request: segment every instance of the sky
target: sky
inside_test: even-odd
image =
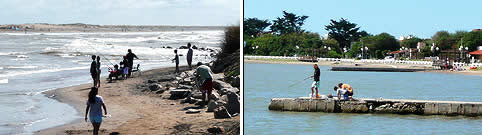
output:
[[[298,15],[305,15],[310,17],[305,20],[304,30],[315,32],[324,35],[328,33],[324,28],[330,23],[330,19],[338,20],[342,18],[356,24],[369,33],[374,35],[386,32],[396,37],[412,35],[422,38],[429,38],[438,31],[443,30],[454,32],[459,30],[466,31],[470,31],[473,29],[482,29],[482,0],[244,0],[244,18],[250,18],[255,17],[261,19],[265,19],[272,20],[282,16],[282,11],[292,12]]]
[[[190,26],[218,26],[235,25],[239,24],[240,18],[240,0],[0,0],[0,24],[47,23],[59,24],[74,23],[81,23],[107,25],[167,25]]]

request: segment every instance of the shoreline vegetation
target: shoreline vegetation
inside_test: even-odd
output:
[[[175,74],[175,67],[169,67],[154,69],[142,72],[142,76],[138,76],[124,80],[118,80],[113,83],[107,83],[108,81],[103,77],[99,91],[99,95],[102,96],[108,108],[110,117],[106,117],[100,128],[100,134],[229,134],[240,134],[240,96],[241,92],[240,87],[240,51],[239,47],[240,37],[240,26],[229,26],[222,29],[225,31],[225,37],[221,42],[221,52],[216,55],[216,60],[206,64],[210,67],[214,74],[213,80],[214,88],[211,101],[202,107],[202,95],[199,89],[195,86],[196,81],[193,74],[197,67],[190,69],[186,66],[180,66],[181,74]],[[80,116],[83,116],[88,93],[92,84],[88,83],[75,86],[57,89],[50,91],[44,92],[45,96],[73,106],[78,112],[80,118],[67,124],[38,131],[34,134],[44,135],[57,134],[92,134],[92,128],[90,123],[83,120]]]
[[[452,33],[444,30],[443,29],[435,33],[432,37],[424,38],[418,37],[414,35],[403,35],[399,38],[385,32],[374,34],[367,32],[359,25],[344,18],[333,18],[324,25],[319,26],[320,29],[326,30],[327,33],[318,33],[303,29],[304,24],[311,19],[309,16],[292,13],[283,11],[280,17],[271,17],[272,20],[264,18],[260,19],[256,18],[244,18],[244,54],[248,55],[269,56],[298,56],[333,58],[378,59],[383,59],[392,56],[396,59],[404,60],[419,59],[432,59],[432,57],[437,56],[445,60],[447,57],[450,61],[463,62],[467,62],[470,58],[466,55],[470,52],[477,50],[482,43],[482,30],[475,28],[471,30],[459,30]]]
[[[358,64],[358,66],[366,67],[381,68],[398,68],[419,69],[432,69],[431,65],[409,64],[382,64],[374,63],[352,62],[329,61],[309,62],[304,62],[296,60],[280,59],[260,59],[244,58],[244,63],[266,64],[291,64],[308,65],[317,64],[321,66],[355,66],[355,64]],[[439,73],[452,74],[465,75],[469,75],[482,76],[482,70],[472,70],[460,71],[440,70],[424,70],[426,71],[421,71],[419,72]]]
[[[58,24],[36,23],[32,24],[4,24],[0,25],[0,33],[27,33],[31,32],[40,33],[48,33],[65,32],[69,33],[74,32],[152,32],[173,31],[193,31],[216,30],[224,30],[229,26],[181,26],[159,25],[98,25],[78,23],[70,24]]]

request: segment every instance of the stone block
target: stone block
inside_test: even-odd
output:
[[[272,99],[269,105],[268,109],[271,110],[283,110],[283,100],[273,99]]]
[[[443,115],[447,115],[449,112],[451,108],[450,104],[446,103],[440,103],[442,104],[438,104],[438,113],[436,114]]]
[[[315,111],[318,112],[326,112],[326,101],[328,100],[316,100],[315,104],[316,102],[316,107]]]

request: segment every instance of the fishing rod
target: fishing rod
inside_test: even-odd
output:
[[[108,62],[113,66],[115,65],[107,58],[103,55],[96,49],[89,44],[88,45],[89,47],[95,51],[105,59],[107,59]],[[114,69],[112,68],[108,65],[107,65],[109,69]]]
[[[300,83],[312,77],[310,76],[306,78],[295,83],[290,85],[288,88],[291,87],[295,86],[295,85]]]

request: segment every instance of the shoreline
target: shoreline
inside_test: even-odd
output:
[[[245,58],[243,59],[245,63],[266,64],[287,64],[304,65],[308,65],[317,64],[323,66],[354,66],[354,64],[361,64],[362,67],[373,67],[377,68],[377,67],[381,68],[392,67],[398,68],[419,69],[431,69],[431,66],[426,65],[408,64],[378,64],[355,62],[355,63],[333,62],[322,61],[316,62],[303,62],[296,60],[290,60],[268,59],[249,59]],[[418,72],[437,73],[448,74],[465,75],[478,76],[482,76],[482,72],[481,70],[475,71],[456,71],[430,70],[426,70],[424,71],[420,71]]]
[[[230,119],[213,119],[213,112],[208,112],[202,111],[196,114],[189,114],[185,113],[185,108],[190,108],[191,104],[180,104],[179,100],[170,100],[162,95],[158,95],[154,93],[141,91],[139,85],[154,77],[170,74],[174,71],[175,67],[161,67],[141,72],[143,76],[135,76],[126,80],[118,80],[112,83],[107,83],[104,76],[101,82],[101,86],[99,89],[99,95],[103,97],[105,101],[108,113],[111,117],[105,118],[100,130],[100,134],[114,133],[129,134],[169,134],[182,132],[183,133],[207,133],[206,129],[210,127],[209,125],[219,125],[228,122],[239,123],[239,115]],[[51,98],[74,107],[77,111],[80,118],[62,125],[36,131],[33,133],[38,135],[61,134],[91,134],[92,130],[90,123],[83,120],[85,112],[85,103],[87,99],[87,94],[90,90],[92,83],[87,83],[43,92],[44,96]],[[189,125],[188,129],[181,129],[175,127],[182,125]],[[180,68],[181,72],[187,70],[187,67],[181,66]],[[187,118],[195,120],[184,121]]]

